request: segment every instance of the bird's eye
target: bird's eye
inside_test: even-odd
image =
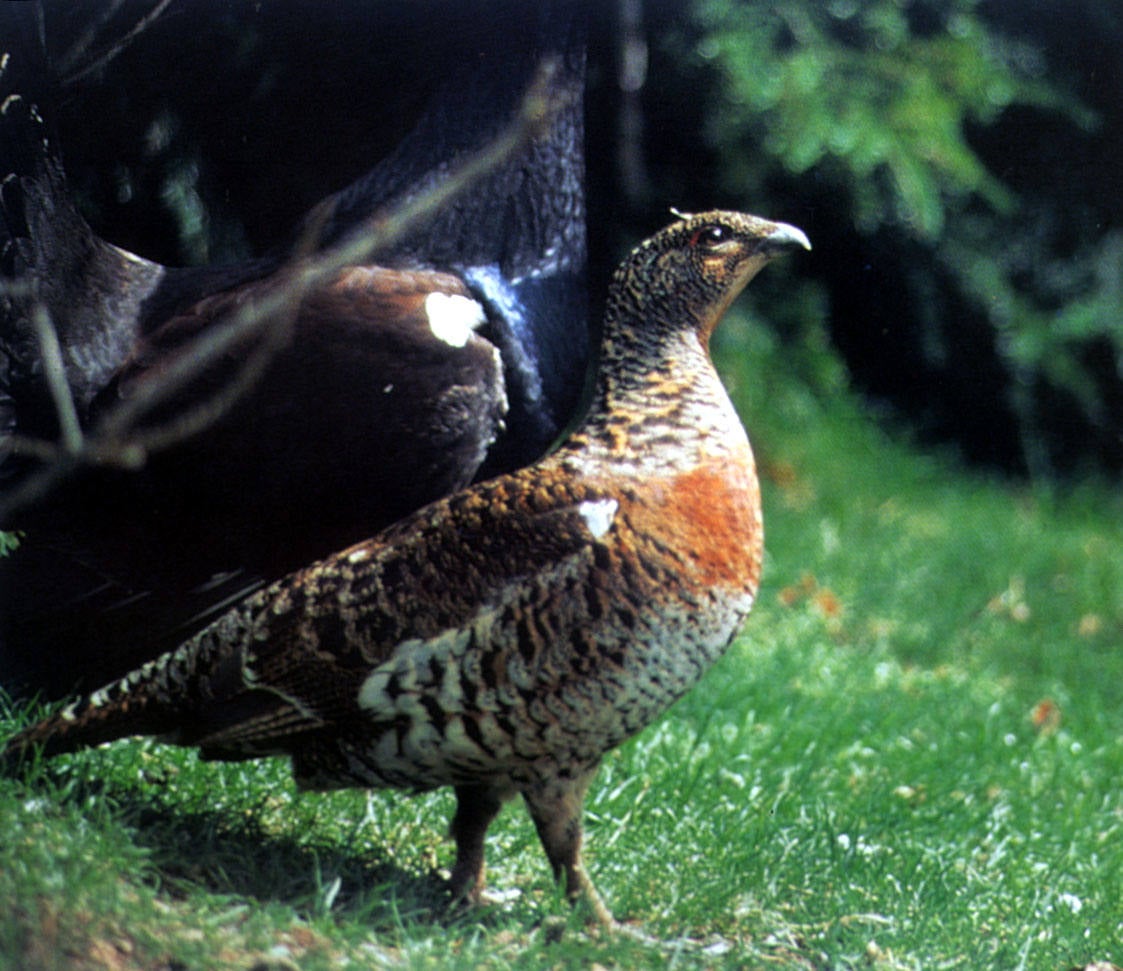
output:
[[[726,241],[730,238],[730,232],[725,226],[712,224],[701,227],[695,231],[690,240],[691,248],[701,243],[708,246],[716,245]]]

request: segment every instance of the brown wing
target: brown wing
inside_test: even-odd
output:
[[[469,327],[479,309],[457,276],[356,266],[309,294],[298,310],[291,339],[271,362],[261,380],[215,425],[151,458],[144,469],[126,476],[91,472],[67,495],[68,520],[51,514],[27,525],[37,541],[3,562],[0,649],[9,675],[18,669],[24,644],[32,666],[40,656],[69,659],[58,691],[69,691],[80,670],[99,682],[127,671],[140,650],[166,650],[197,629],[213,609],[264,577],[273,579],[342,548],[470,481],[503,422],[506,403],[501,365],[495,347]],[[204,299],[144,337],[97,404],[103,410],[154,380],[196,339],[271,285],[263,281]],[[247,351],[241,347],[191,385],[158,419],[182,413],[229,383]],[[73,535],[92,540],[63,561],[56,550],[74,545]],[[215,583],[216,575],[228,575],[233,582]]]
[[[133,734],[161,734],[180,744],[200,746],[207,757],[239,758],[274,752],[297,753],[312,740],[349,735],[378,719],[378,711],[360,710],[359,694],[371,673],[396,652],[467,630],[484,609],[517,599],[569,569],[590,567],[595,537],[580,510],[583,499],[561,483],[522,475],[482,484],[424,509],[377,537],[276,582],[241,603],[177,651],[76,703],[65,714],[39,724],[12,742],[8,755],[32,744],[45,744],[50,754]],[[481,658],[527,647],[528,632],[519,630],[513,619],[478,646]]]
[[[377,538],[358,545],[283,580],[252,598],[223,631],[219,625],[199,638],[198,658],[222,676],[204,675],[206,696],[215,698],[196,728],[178,739],[222,754],[231,747],[270,745],[288,748],[292,736],[330,726],[334,732],[346,732],[373,714],[359,712],[359,690],[374,669],[408,645],[458,636],[483,612],[513,599],[513,591],[550,584],[559,570],[576,569],[576,559],[591,565],[593,537],[579,511],[579,497],[559,483],[540,482],[532,489],[524,488],[529,476],[488,482],[422,510]],[[495,629],[495,643],[477,645],[481,652],[515,650],[518,631]],[[252,713],[232,712],[229,699],[246,699],[255,694]],[[218,664],[212,658],[233,656],[232,647],[240,665]]]
[[[469,482],[500,428],[506,406],[500,360],[494,347],[455,317],[484,320],[483,313],[458,278],[445,274],[358,267],[342,271],[334,280],[307,296],[297,311],[291,340],[275,355],[259,382],[209,430],[154,458],[147,476],[185,499],[187,513],[197,509],[237,530],[243,560],[259,557],[276,575],[366,535],[420,506]],[[190,314],[175,317],[144,340],[121,373],[112,391],[126,397],[159,375],[198,333],[218,324],[266,284],[257,284],[202,301]],[[232,381],[246,349],[227,357],[171,405],[178,414]],[[276,530],[284,531],[284,543],[277,544]]]

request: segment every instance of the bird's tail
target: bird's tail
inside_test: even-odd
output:
[[[51,757],[134,735],[168,735],[177,728],[181,714],[177,705],[169,703],[168,678],[181,662],[176,653],[170,653],[139,668],[121,679],[69,704],[11,737],[0,751],[0,767],[9,770],[35,757]]]

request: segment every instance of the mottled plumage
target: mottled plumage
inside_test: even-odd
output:
[[[734,637],[750,609],[759,581],[763,538],[758,484],[747,436],[708,358],[708,338],[723,312],[752,276],[773,256],[808,243],[797,229],[736,213],[712,212],[681,218],[636,249],[617,272],[609,295],[597,381],[588,417],[554,453],[530,467],[468,488],[421,510],[378,535],[262,589],[177,650],[32,727],[8,743],[9,760],[38,745],[51,754],[136,733],[156,734],[224,760],[287,752],[302,788],[455,786],[459,804],[452,826],[458,854],[451,887],[457,897],[476,897],[483,886],[483,837],[504,799],[523,795],[552,865],[572,895],[586,894],[602,921],[612,921],[584,872],[580,858],[582,798],[604,753],[647,725],[694,684]]]

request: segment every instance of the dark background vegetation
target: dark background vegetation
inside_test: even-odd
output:
[[[767,274],[758,285],[788,360],[822,396],[852,382],[885,418],[925,442],[949,444],[972,463],[1045,482],[1123,473],[1123,192],[1122,10],[1114,0],[828,0],[645,0],[592,4],[588,106],[590,221],[595,295],[618,252],[665,221],[668,208],[740,207],[797,223],[811,235],[815,253]],[[276,245],[311,205],[364,172],[406,132],[446,64],[465,53],[482,17],[502,21],[504,4],[467,5],[446,0],[335,0],[176,0],[161,20],[103,69],[68,84],[54,111],[70,176],[94,228],[121,246],[172,264],[224,261]],[[68,0],[48,4],[48,38],[56,56],[112,5]],[[102,32],[119,34],[152,7],[152,0],[125,0]]]

